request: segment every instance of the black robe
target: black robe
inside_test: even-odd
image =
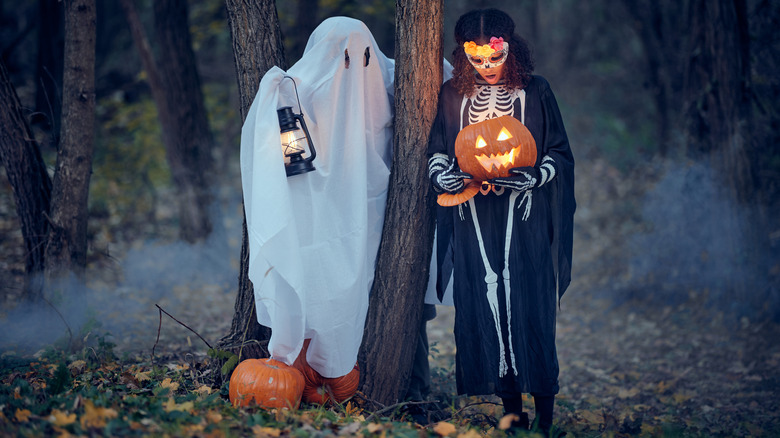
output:
[[[555,160],[557,171],[555,178],[541,187],[532,189],[530,195],[507,189],[500,193],[478,194],[468,202],[454,207],[439,207],[437,219],[440,289],[444,288],[446,280],[453,274],[453,297],[455,306],[456,370],[457,387],[460,394],[496,394],[500,396],[515,396],[519,393],[554,394],[558,393],[558,364],[555,343],[556,306],[570,282],[574,209],[574,161],[557,103],[547,81],[535,75],[525,89],[525,118],[519,98],[512,102],[513,116],[524,122],[536,141],[538,166],[546,154]],[[464,100],[448,80],[441,88],[438,112],[432,128],[428,154],[445,153],[454,161],[454,143],[460,127],[469,124],[468,109],[472,102]],[[491,272],[486,271],[487,260]]]

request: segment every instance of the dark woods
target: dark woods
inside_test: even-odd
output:
[[[0,150],[4,166],[3,191],[3,255],[0,292],[9,304],[46,295],[41,277],[84,276],[113,264],[113,258],[137,241],[180,239],[191,244],[206,242],[220,223],[219,206],[240,201],[237,147],[241,123],[264,71],[274,65],[291,66],[300,55],[311,31],[325,16],[348,15],[365,21],[385,53],[394,54],[405,43],[398,38],[395,2],[316,2],[170,0],[117,2],[30,0],[0,4]],[[593,229],[615,242],[578,265],[574,270],[600,269],[616,279],[600,293],[639,298],[651,289],[656,300],[676,301],[679,287],[706,290],[708,305],[756,318],[780,318],[778,251],[780,244],[780,155],[778,133],[778,43],[774,33],[780,18],[780,5],[768,0],[672,0],[477,2],[444,1],[442,51],[447,57],[454,47],[451,30],[457,17],[467,9],[492,5],[512,12],[520,32],[532,45],[538,70],[555,85],[578,164],[579,245],[588,245]],[[251,304],[237,305],[230,343],[251,317]],[[246,252],[244,248],[236,277],[240,296],[251,297],[251,285],[245,277]],[[439,48],[418,43],[416,55],[434,61]],[[601,195],[614,204],[598,204]]]

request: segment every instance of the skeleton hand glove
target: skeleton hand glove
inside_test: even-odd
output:
[[[500,178],[496,178],[489,180],[492,184],[520,191],[525,191],[534,188],[540,187],[553,179],[557,173],[555,161],[548,155],[543,157],[540,168],[532,167],[523,167],[510,169],[510,173],[515,176]]]
[[[449,158],[443,154],[437,153],[430,158],[428,163],[429,169],[429,176],[434,188],[437,192],[458,193],[465,187],[464,179],[473,177],[469,174],[456,169],[456,161],[449,162]]]

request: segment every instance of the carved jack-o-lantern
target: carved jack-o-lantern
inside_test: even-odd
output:
[[[471,198],[478,192],[482,181],[486,181],[494,178],[511,176],[509,170],[517,167],[534,166],[537,154],[535,141],[529,130],[518,120],[510,116],[502,116],[464,127],[458,134],[455,144],[455,151],[459,167],[463,171],[473,176],[473,181],[467,184],[466,188],[460,193],[452,195],[447,193],[439,195],[438,201],[439,205],[448,206],[457,205]]]
[[[479,123],[467,126],[460,131],[455,141],[455,151],[460,169],[472,175],[476,181],[486,181],[493,178],[510,176],[509,170],[517,167],[534,166],[537,152],[535,141],[529,130],[518,120],[510,116],[502,116],[497,118],[485,120]]]

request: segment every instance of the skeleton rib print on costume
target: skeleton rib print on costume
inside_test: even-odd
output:
[[[505,115],[514,116],[515,100],[520,100],[520,122],[525,123],[525,91],[521,90],[510,93],[502,86],[479,86],[478,90],[473,99],[464,96],[461,108],[461,124],[464,118],[463,110],[468,106],[468,116],[469,124],[478,123],[485,120],[499,117]],[[499,348],[499,377],[505,376],[509,370],[509,366],[506,361],[506,349],[502,332],[498,299],[498,277],[491,267],[485,249],[474,198],[467,201],[474,225],[481,256],[485,269],[486,297],[494,319]],[[518,205],[518,209],[525,201],[526,207],[522,220],[527,220],[530,214],[531,202],[531,190],[510,190],[508,216],[504,244],[504,268],[502,272],[505,289],[506,316],[509,348],[509,354],[513,373],[516,377],[518,373],[513,345],[511,322],[511,297],[509,256],[512,234],[512,227],[514,212],[514,206],[518,196],[523,192],[523,197]],[[493,192],[498,196],[502,196],[505,191],[502,186]]]
[[[514,114],[514,103],[519,97],[524,105],[525,91],[523,90],[515,91],[511,93],[507,92],[504,87],[496,86],[481,86],[471,102],[469,109],[469,124],[475,124],[488,119],[496,118],[501,116]]]

